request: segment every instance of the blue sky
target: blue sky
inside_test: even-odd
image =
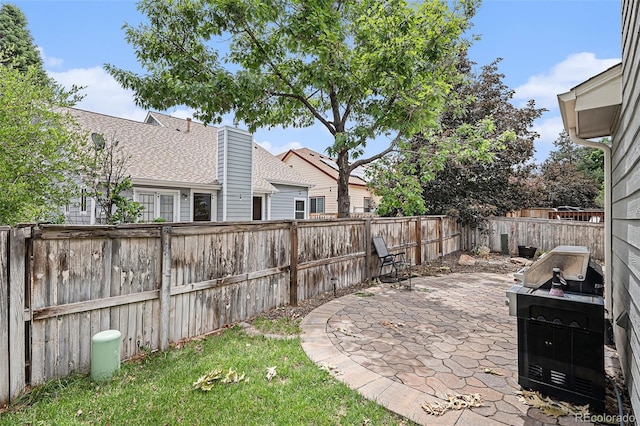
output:
[[[534,128],[541,136],[536,142],[535,162],[540,163],[546,158],[562,128],[556,96],[620,61],[621,51],[621,0],[484,0],[474,19],[472,33],[482,37],[470,48],[469,57],[481,67],[500,57],[499,71],[505,75],[504,83],[516,92],[512,102],[517,106],[523,105],[530,99],[535,99],[536,106],[549,109],[535,124]],[[140,120],[147,113],[133,105],[131,93],[123,90],[102,68],[106,62],[121,68],[140,71],[132,48],[124,39],[123,23],[136,24],[143,18],[136,9],[136,2],[127,0],[75,0],[59,1],[15,0],[10,2],[18,6],[25,15],[35,43],[41,50],[46,69],[60,84],[86,86],[85,99],[76,107],[105,114]],[[257,142],[275,154],[293,148],[305,146],[322,153],[331,143],[331,137],[320,125],[305,129],[286,129],[260,130],[254,135]],[[366,154],[372,155],[385,148],[387,141],[378,140],[367,147]],[[191,117],[191,110],[175,109],[167,112],[180,117]]]

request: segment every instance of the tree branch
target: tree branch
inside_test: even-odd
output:
[[[368,158],[358,160],[349,165],[349,173],[358,167],[368,164],[385,156],[391,152],[395,151],[398,142],[402,134],[398,132],[398,134],[386,149],[377,154],[372,156]]]
[[[285,78],[277,66],[269,58],[269,56],[260,41],[246,23],[239,25],[242,29],[250,38],[255,46],[262,54],[265,61],[271,69],[274,74],[287,86],[295,93],[296,88],[292,82]],[[331,125],[303,95],[297,95],[294,93],[289,94],[281,93],[272,93],[273,95],[292,98],[299,100],[311,113],[318,120],[333,134],[335,134],[335,130]]]

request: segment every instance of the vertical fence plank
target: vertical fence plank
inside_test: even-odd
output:
[[[298,231],[297,222],[293,221],[291,224],[290,233],[290,244],[291,248],[290,257],[290,272],[289,295],[289,302],[291,306],[297,306],[298,292]]]
[[[25,261],[26,249],[26,239],[30,237],[31,228],[15,228],[11,230],[9,241],[9,283],[8,290],[9,301],[8,310],[9,340],[11,342],[9,354],[9,364],[10,368],[9,375],[10,397],[12,399],[19,395],[24,389],[26,384],[25,367],[25,289],[27,284],[26,279]]]
[[[422,262],[422,247],[423,249],[422,242],[422,225],[421,218],[417,216],[415,223],[414,235],[414,239],[416,242],[415,258],[414,263],[416,265],[420,265]]]
[[[364,234],[365,244],[365,272],[364,277],[366,281],[370,281],[372,277],[371,266],[373,262],[372,237],[372,231],[371,227],[372,221],[370,217],[365,220]]]
[[[9,228],[2,228],[0,231],[0,406],[9,402],[10,398],[9,373],[10,373],[9,356],[9,331],[8,322],[9,314],[8,310],[9,306],[8,288],[9,284],[8,275],[8,257],[9,249],[8,242]]]
[[[169,321],[170,309],[170,292],[172,271],[171,264],[171,226],[163,226],[161,233],[162,261],[162,276],[160,294],[160,339],[159,346],[160,350],[166,350],[169,346],[169,333],[170,325]]]

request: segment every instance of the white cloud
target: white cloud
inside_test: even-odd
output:
[[[539,164],[548,158],[550,151],[555,150],[553,143],[559,136],[563,129],[562,119],[560,115],[555,115],[551,116],[544,116],[534,123],[533,130],[541,136],[535,141],[535,147],[536,151],[535,156],[535,162]]]
[[[43,48],[38,46],[36,48],[39,52],[42,59],[43,63],[45,69],[50,68],[58,68],[63,65],[63,60],[58,58],[53,57],[46,55]]]
[[[553,143],[564,129],[558,106],[557,95],[568,91],[572,88],[620,62],[620,58],[600,59],[596,58],[595,54],[588,52],[570,54],[566,59],[556,64],[546,73],[531,76],[525,84],[515,88],[514,103],[521,108],[529,99],[534,99],[537,108],[545,108],[549,111],[544,113],[542,117],[535,121],[533,128],[540,136],[535,142],[535,163],[542,163],[548,156],[549,152],[555,149]]]
[[[69,89],[73,85],[84,87],[81,93],[86,96],[76,106],[81,109],[113,116],[141,121],[146,117],[146,111],[136,106],[133,100],[133,92],[122,88],[113,77],[100,67],[73,69],[62,72],[53,72],[49,71],[48,74],[60,84]]]
[[[285,152],[291,149],[298,149],[303,147],[298,141],[293,141],[283,145],[274,145],[268,141],[256,141],[256,143],[274,155],[280,154]]]
[[[595,54],[588,52],[570,54],[566,59],[552,67],[548,73],[531,76],[525,84],[515,88],[514,100],[520,100],[523,104],[530,99],[534,99],[538,108],[546,108],[550,110],[558,108],[557,95],[568,91],[580,83],[594,76],[620,62],[620,58],[602,59],[596,58]]]

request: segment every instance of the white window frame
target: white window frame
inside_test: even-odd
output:
[[[303,219],[307,219],[308,217],[308,205],[307,198],[294,198],[294,219],[298,220],[302,220],[296,217],[296,213],[301,212],[295,208],[298,201],[302,201],[304,206],[303,215]]]
[[[309,199],[309,212],[311,213],[315,213],[322,214],[326,213],[326,197],[324,196],[310,196]],[[317,199],[322,199],[322,206],[323,208],[321,212],[317,212]],[[313,200],[316,200],[316,212],[311,212],[311,207]]]
[[[364,197],[363,200],[363,212],[366,213],[373,211],[372,205],[373,201],[372,197]],[[367,202],[368,199],[368,203]]]
[[[139,202],[139,196],[142,194],[152,194],[155,196],[154,211],[154,219],[159,217],[160,207],[160,195],[169,195],[173,196],[173,218],[172,222],[178,222],[180,218],[180,190],[171,190],[152,188],[134,188],[134,200]]]

